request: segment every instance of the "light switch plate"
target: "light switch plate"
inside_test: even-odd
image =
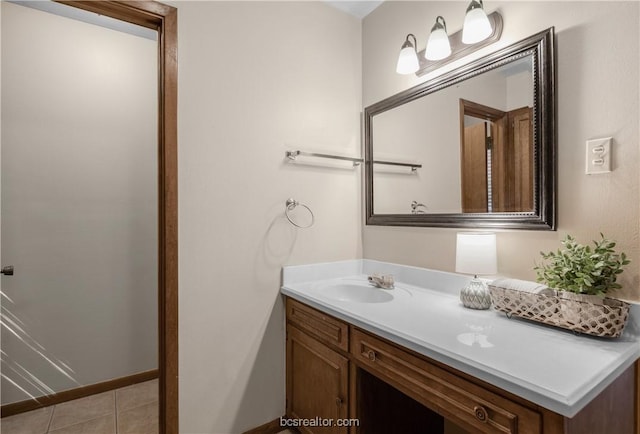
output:
[[[586,165],[585,174],[595,174],[611,172],[611,147],[612,137],[604,138],[588,140],[586,142]]]

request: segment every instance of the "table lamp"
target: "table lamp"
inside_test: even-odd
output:
[[[488,309],[491,305],[491,300],[488,288],[486,283],[478,278],[478,275],[497,275],[496,233],[478,232],[457,233],[456,256],[456,272],[461,273],[474,275],[474,278],[460,292],[460,299],[464,306],[473,309]]]

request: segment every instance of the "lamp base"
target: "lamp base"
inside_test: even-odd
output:
[[[468,308],[482,310],[491,308],[491,300],[489,291],[486,283],[477,278],[477,276],[471,280],[467,286],[461,289],[460,294],[460,299],[463,305]]]

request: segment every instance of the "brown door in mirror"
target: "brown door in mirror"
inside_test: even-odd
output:
[[[488,212],[488,197],[487,148],[487,124],[483,121],[465,127],[461,150],[462,156],[461,160],[462,164],[461,172],[462,180],[462,211],[465,213],[481,213]]]
[[[497,127],[500,132],[494,142],[492,157],[492,168],[493,212],[533,212],[533,146],[531,122],[531,108],[524,107],[507,112],[504,117],[497,121]]]
[[[508,174],[509,182],[513,187],[513,210],[507,209],[503,211],[514,211],[527,212],[533,210],[533,153],[531,120],[532,110],[528,106],[520,109],[514,110],[509,112],[508,122],[509,128],[509,139],[507,143],[511,144],[512,148],[512,162],[506,166],[513,168],[512,172]]]
[[[462,209],[463,213],[510,212],[533,212],[534,181],[533,176],[533,146],[531,122],[532,111],[529,106],[505,112],[497,109],[460,99],[461,125],[461,163]]]

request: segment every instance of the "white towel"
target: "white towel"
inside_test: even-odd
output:
[[[516,279],[510,278],[498,278],[491,283],[492,286],[520,291],[535,294],[539,294],[551,296],[555,295],[557,293],[554,290],[545,285],[535,282]]]

